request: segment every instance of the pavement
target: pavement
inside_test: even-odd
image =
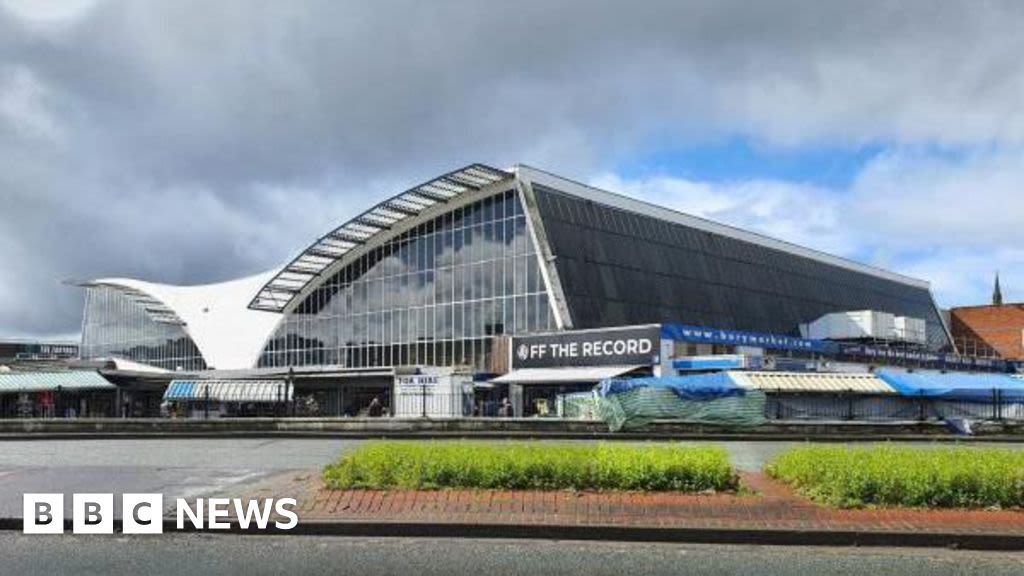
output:
[[[706,574],[711,575],[824,575],[876,576],[883,573],[910,576],[945,576],[969,574],[1004,576],[1024,574],[1024,554],[942,549],[793,547],[515,539],[486,539],[301,537],[194,534],[166,534],[160,537],[24,536],[15,532],[0,532],[0,552],[3,573],[32,575],[75,574],[91,575],[236,574],[345,574],[406,576],[413,574],[448,576],[491,574],[529,575],[578,574],[593,576]]]
[[[21,495],[26,492],[84,492],[161,492],[170,504],[174,499],[217,496],[248,498],[291,497],[298,499],[300,522],[295,533],[360,536],[462,536],[480,538],[501,537],[740,543],[948,546],[982,549],[1024,550],[1024,510],[837,510],[817,505],[759,473],[766,460],[797,442],[723,443],[740,471],[745,490],[738,494],[605,493],[464,491],[330,491],[319,481],[321,467],[359,444],[357,440],[321,439],[166,439],[162,440],[101,440],[0,442],[0,520],[8,518],[7,527],[20,527]]]
[[[957,441],[959,437],[950,433],[943,421],[909,422],[774,420],[753,428],[670,421],[654,421],[641,430],[610,432],[604,422],[547,418],[453,418],[431,419],[409,418],[345,418],[333,417],[289,418],[213,418],[209,419],[157,418],[104,419],[100,418],[63,419],[0,419],[0,439],[77,438],[128,438],[195,437],[212,438],[303,437],[370,438],[374,437],[447,438],[466,436],[497,438],[630,439],[694,440],[699,439],[728,440],[808,440],[829,439],[835,441],[882,440],[934,440]],[[1008,441],[1020,442],[1024,437],[1024,425],[1017,422],[978,422],[972,427],[977,440]]]

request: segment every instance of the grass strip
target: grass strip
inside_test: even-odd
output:
[[[409,442],[379,441],[365,444],[325,468],[323,478],[327,486],[334,489],[402,489],[425,490],[456,488],[523,490],[592,490],[700,492],[737,490],[738,479],[725,450],[719,447],[687,447],[669,444],[631,445],[590,444],[578,445],[526,442],[488,443],[467,441],[445,442]]]
[[[991,507],[1010,508],[1024,506],[1024,451],[986,448],[906,448],[887,446],[869,447],[801,447],[782,453],[765,467],[769,475],[791,485],[798,491],[816,501],[845,508],[869,506],[895,506],[941,508],[980,508]]]

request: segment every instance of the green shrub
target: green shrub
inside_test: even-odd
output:
[[[324,470],[323,478],[328,487],[335,489],[415,489],[470,488],[524,490],[586,490],[681,491],[687,492],[735,490],[739,483],[724,449],[715,447],[684,447],[676,445],[610,445],[606,444],[574,445],[518,442],[491,443],[459,442],[376,442],[363,445]]]
[[[905,448],[879,446],[866,448],[832,447],[804,447],[791,450],[774,459],[766,468],[768,474],[787,483],[814,500],[842,507],[857,507],[869,505],[951,508],[970,507],[1018,507],[1024,505],[1024,451],[971,448]]]

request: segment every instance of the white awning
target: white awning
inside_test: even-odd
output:
[[[171,371],[148,364],[133,361],[121,358],[111,357],[103,357],[93,359],[97,361],[107,362],[113,366],[114,371],[160,374],[170,373]]]
[[[896,393],[885,381],[870,373],[810,373],[753,371],[729,371],[729,376],[736,384],[744,388],[780,392],[852,392],[870,394],[894,394]]]
[[[282,380],[174,380],[169,385],[163,398],[168,401],[202,401],[207,399],[219,402],[281,402],[291,400],[292,387]]]
[[[620,376],[643,366],[596,366],[594,367],[527,368],[518,369],[490,381],[494,383],[509,384],[528,384],[597,383],[605,379]]]

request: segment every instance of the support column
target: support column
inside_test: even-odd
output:
[[[572,328],[573,324],[558,271],[555,262],[555,257],[548,241],[543,222],[541,218],[532,184],[517,175],[516,187],[526,215],[527,227],[537,253],[540,271],[547,290],[549,304],[552,308],[556,325],[559,330],[568,330]]]

